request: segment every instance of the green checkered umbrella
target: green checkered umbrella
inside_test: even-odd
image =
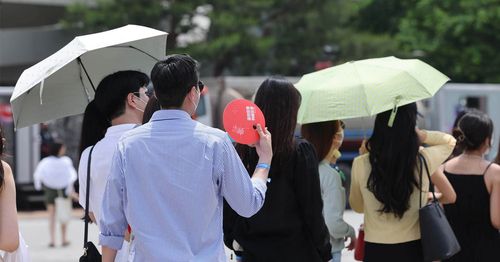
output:
[[[389,110],[394,109],[394,117],[398,106],[400,106],[433,96],[449,79],[448,77],[429,65],[417,59],[399,59],[395,57],[385,57],[349,62],[319,71],[304,75],[296,85],[302,96],[302,101],[298,115],[298,122],[302,124],[325,121],[370,116]]]

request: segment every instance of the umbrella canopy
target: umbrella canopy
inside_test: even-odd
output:
[[[95,90],[98,84],[106,75],[123,70],[136,70],[149,74],[154,64],[165,56],[166,50],[167,33],[147,27],[134,25],[128,25],[119,28],[103,32],[75,37],[72,41],[58,51],[42,61],[27,69],[23,72],[17,82],[10,101],[12,106],[15,126],[19,128],[62,117],[83,113],[87,104],[93,99]]]
[[[302,101],[298,115],[298,122],[303,124],[326,121],[371,116],[410,103],[433,96],[449,79],[449,78],[429,65],[417,59],[399,59],[395,57],[384,57],[350,62],[308,74],[304,75],[295,86],[302,95]]]

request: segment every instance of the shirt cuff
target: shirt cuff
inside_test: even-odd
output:
[[[350,225],[347,226],[349,226],[348,235],[348,236],[352,237],[350,238],[356,237],[356,233],[355,229]]]
[[[263,199],[265,198],[265,196],[267,189],[267,181],[263,179],[255,177],[254,177],[252,178],[251,179],[252,183],[255,189],[256,188],[261,194]]]
[[[124,239],[124,236],[106,236],[101,233],[99,235],[99,244],[115,250],[120,250],[122,247]]]

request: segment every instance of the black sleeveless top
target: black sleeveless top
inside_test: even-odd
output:
[[[461,251],[451,258],[443,261],[464,262],[481,262],[500,261],[500,232],[492,226],[490,216],[490,195],[487,189],[484,179],[484,175],[467,175],[455,174],[444,171],[444,173],[455,190],[457,197],[455,203],[444,205],[445,212],[449,222],[461,246]]]

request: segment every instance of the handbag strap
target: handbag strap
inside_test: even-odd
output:
[[[419,160],[420,164],[420,174],[419,172],[420,186],[419,205],[420,209],[422,206],[422,197],[421,195],[423,191],[422,192],[423,180],[423,170],[425,166],[425,168],[430,185],[430,190],[432,193],[433,197],[433,201],[437,201],[437,199],[435,195],[434,187],[432,186],[432,182],[430,177],[430,173],[427,162],[425,158],[422,154],[418,153]]]
[[[92,152],[95,146],[94,144],[90,150],[88,158],[87,171],[87,176],[86,193],[85,212],[84,219],[85,223],[84,236],[84,248],[87,248],[88,236],[88,225],[90,221],[89,210],[90,181],[90,177],[91,159]]]

